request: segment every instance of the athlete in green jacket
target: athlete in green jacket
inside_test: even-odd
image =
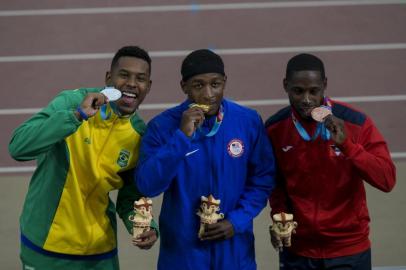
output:
[[[133,202],[143,196],[136,190],[132,176],[138,157],[140,140],[145,130],[145,124],[136,113],[139,104],[143,101],[151,86],[150,74],[151,68],[151,60],[147,52],[136,46],[128,46],[120,49],[115,55],[105,79],[106,85],[119,89],[122,95],[117,101],[111,101],[96,88],[89,88],[63,91],[45,108],[18,127],[13,134],[9,147],[9,152],[13,158],[20,161],[37,160],[37,168],[31,180],[20,219],[21,233],[21,258],[24,269],[75,269],[119,269],[116,232],[117,228],[115,211],[122,219],[127,229],[131,234],[132,224],[128,217],[133,213]],[[157,239],[157,227],[153,221],[153,230],[144,233],[133,243],[140,248],[149,249]],[[115,207],[109,196],[111,190],[119,190]]]

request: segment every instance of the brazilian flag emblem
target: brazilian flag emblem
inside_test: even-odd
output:
[[[120,151],[119,156],[117,160],[117,164],[122,168],[126,167],[128,164],[129,159],[130,155],[130,152],[127,150],[124,149]]]

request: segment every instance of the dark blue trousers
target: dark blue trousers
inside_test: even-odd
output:
[[[279,258],[280,266],[280,270],[371,270],[371,250],[369,249],[365,251],[354,255],[332,258],[321,259],[317,259],[296,255],[291,253],[286,250],[280,253]]]

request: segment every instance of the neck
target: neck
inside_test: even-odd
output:
[[[112,109],[116,115],[120,118],[128,118],[135,114],[136,112],[135,110],[133,113],[129,114],[123,114],[119,109],[115,102],[109,102]]]

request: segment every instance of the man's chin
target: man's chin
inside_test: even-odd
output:
[[[306,119],[311,119],[312,117],[311,118],[311,113],[314,108],[302,108],[298,110],[297,110],[301,118]]]
[[[206,113],[205,114],[205,115],[210,116],[217,115],[217,114],[219,110],[220,106],[213,106],[213,104],[210,108],[210,110]]]
[[[312,121],[313,120],[311,116],[312,115],[306,115],[308,114],[304,115],[301,116],[303,120],[308,121]]]
[[[213,116],[217,114],[217,112],[213,111],[208,111],[208,112],[204,114],[207,116]]]
[[[122,106],[118,107],[119,112],[123,115],[129,115],[133,114],[136,111],[138,106],[136,107],[127,107]]]
[[[311,113],[306,111],[300,111],[299,114],[302,119],[308,121],[308,120],[312,120]]]

